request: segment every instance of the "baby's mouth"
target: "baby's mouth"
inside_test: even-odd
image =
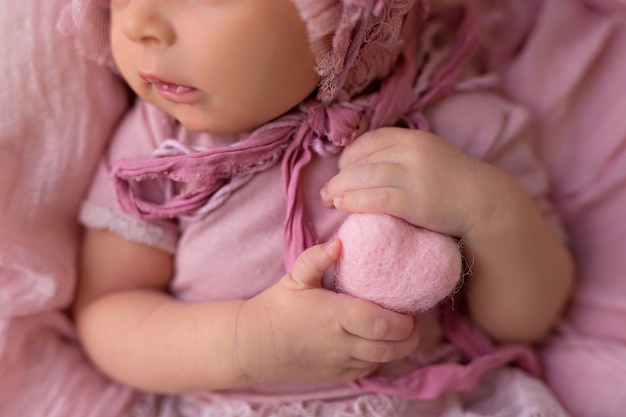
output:
[[[150,75],[140,73],[139,76],[143,81],[150,84],[154,86],[158,93],[167,98],[179,101],[193,93],[197,91],[197,89],[193,87],[171,83]]]
[[[157,82],[159,83],[154,83],[155,87],[161,91],[170,93],[180,95],[196,90],[191,87],[178,85],[165,82]]]

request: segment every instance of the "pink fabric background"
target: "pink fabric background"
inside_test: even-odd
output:
[[[626,2],[605,0],[551,0],[545,2],[533,33],[521,54],[511,64],[506,77],[507,86],[512,95],[530,106],[539,118],[542,133],[539,144],[541,151],[551,170],[557,192],[555,198],[571,237],[572,246],[579,268],[579,284],[570,313],[559,334],[552,339],[543,350],[548,382],[575,415],[589,417],[624,415],[626,408],[626,288],[626,72]]]
[[[101,377],[87,363],[75,343],[72,329],[62,312],[70,300],[74,284],[76,243],[78,234],[75,218],[79,203],[97,159],[112,128],[126,104],[124,91],[107,70],[85,62],[76,54],[70,42],[57,36],[54,26],[63,0],[0,2],[0,68],[3,83],[0,100],[0,416],[95,417],[116,416],[133,394]],[[622,416],[626,401],[621,388],[626,386],[626,226],[626,81],[626,3],[622,0],[536,0],[524,2],[509,1],[517,19],[510,27],[524,34],[525,22],[533,26],[527,44],[511,62],[507,54],[499,55],[495,62],[505,63],[505,83],[511,95],[529,105],[539,118],[542,133],[538,146],[551,168],[557,191],[555,197],[570,234],[580,270],[580,284],[568,318],[542,351],[547,367],[548,381],[576,417]]]
[[[76,218],[78,205],[89,182],[91,173],[115,122],[126,106],[126,93],[108,70],[87,62],[78,56],[71,43],[57,34],[55,26],[63,0],[22,0],[0,2],[0,77],[3,81],[0,90],[0,417],[99,416],[113,415],[101,411],[115,409],[115,405],[124,401],[124,391],[103,379],[88,365],[74,342],[72,329],[61,311],[71,300],[75,279],[75,255],[78,233]]]

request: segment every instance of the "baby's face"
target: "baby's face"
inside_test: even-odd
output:
[[[309,48],[305,26],[290,0],[111,0],[111,46],[116,64],[129,85],[140,97],[170,113],[190,130],[220,133],[235,133],[249,130],[265,123],[284,113],[308,96],[317,86],[319,79],[314,70],[315,62]]]

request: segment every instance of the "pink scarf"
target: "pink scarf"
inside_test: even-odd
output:
[[[251,132],[247,138],[231,145],[198,152],[155,158],[118,161],[113,168],[118,198],[123,209],[141,219],[173,218],[177,216],[191,215],[200,211],[205,214],[218,206],[225,196],[241,185],[254,173],[272,166],[282,157],[282,170],[287,207],[287,214],[284,225],[284,258],[286,269],[290,270],[295,258],[306,248],[316,243],[314,233],[306,220],[299,185],[300,174],[315,153],[326,155],[337,152],[365,131],[396,125],[400,122],[411,128],[428,129],[427,123],[421,112],[426,105],[433,103],[452,88],[476,42],[475,25],[466,13],[458,30],[458,38],[445,65],[430,69],[424,59],[425,53],[430,52],[421,35],[423,28],[424,17],[418,10],[407,16],[408,23],[404,25],[402,35],[402,50],[391,76],[381,83],[380,89],[372,94],[360,96],[349,102],[334,102],[326,104],[314,99],[307,99],[288,114]],[[165,202],[155,202],[144,199],[139,191],[142,181],[156,179],[171,190],[183,188],[184,191],[172,192]]]

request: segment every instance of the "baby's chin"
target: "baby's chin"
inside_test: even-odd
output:
[[[247,126],[238,124],[228,123],[228,121],[211,115],[197,109],[192,106],[182,105],[178,104],[174,105],[160,103],[151,103],[166,113],[170,115],[187,130],[196,133],[205,133],[222,136],[231,136],[238,137],[247,131]]]
[[[178,105],[174,106],[158,106],[164,111],[171,115],[183,126],[191,132],[204,133],[226,137],[231,136],[235,138],[239,138],[248,134],[257,128],[269,122],[265,120],[257,121],[259,120],[240,119],[220,116],[220,112],[212,112],[205,110],[201,110],[193,106]]]
[[[227,106],[213,101],[211,97],[206,98],[199,102],[190,104],[178,103],[162,98],[152,91],[148,91],[138,95],[140,98],[170,115],[189,131],[239,139],[260,127],[272,122],[290,112],[293,108],[258,108],[260,105],[239,105],[237,111],[233,111],[233,105]]]
[[[182,121],[175,117],[178,122],[187,130],[194,133],[203,134],[208,134],[219,141],[223,145],[229,145],[240,141],[249,135],[249,131],[232,131],[232,130],[206,123],[199,123]]]

